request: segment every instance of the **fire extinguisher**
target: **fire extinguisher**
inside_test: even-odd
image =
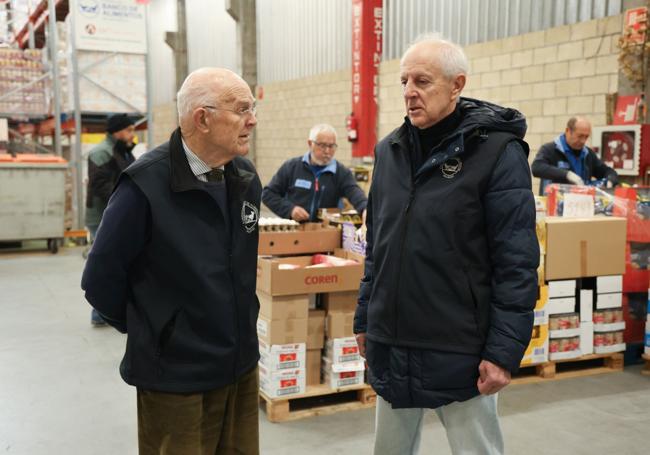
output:
[[[358,139],[358,121],[353,112],[346,119],[347,138],[349,142],[356,142]]]

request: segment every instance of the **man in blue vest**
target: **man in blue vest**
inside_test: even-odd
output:
[[[568,120],[565,133],[560,135],[552,142],[544,144],[538,152],[531,166],[532,174],[541,179],[539,191],[539,195],[544,195],[544,190],[549,183],[559,183],[579,185],[589,184],[592,179],[605,180],[605,186],[610,187],[618,185],[618,176],[615,170],[603,163],[598,157],[586,144],[591,134],[591,124],[585,117],[573,117]]]
[[[511,373],[516,372],[531,337],[537,288],[538,245],[535,232],[535,212],[526,144],[523,140],[527,122],[519,112],[482,101],[460,97],[468,75],[468,62],[461,48],[436,36],[424,36],[407,49],[401,60],[400,75],[406,114],[403,124],[377,144],[367,212],[366,259],[354,324],[357,342],[368,363],[370,382],[377,394],[374,455],[413,455],[418,453],[424,410],[433,408],[444,425],[453,454],[502,454],[504,446],[497,413],[497,393],[510,383]]]
[[[258,370],[259,350],[256,326],[259,306],[256,293],[258,230],[261,184],[252,164],[243,157],[249,152],[251,133],[257,122],[254,99],[246,82],[228,69],[202,68],[189,75],[176,95],[180,127],[172,133],[170,140],[144,155],[123,172],[107,206],[81,280],[86,298],[108,324],[128,335],[120,372],[124,381],[137,388],[139,454],[240,453],[258,455]]]

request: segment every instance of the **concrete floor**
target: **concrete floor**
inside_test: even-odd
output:
[[[117,369],[126,338],[113,330],[92,328],[89,322],[90,310],[79,289],[80,275],[84,264],[80,248],[62,250],[56,257],[44,251],[0,252],[0,453],[27,455],[52,454],[136,454],[136,414],[134,389],[121,382]],[[500,409],[508,454],[650,454],[650,378],[639,375],[640,367],[633,366],[620,373],[529,385],[510,386],[500,396]],[[373,436],[373,409],[272,425],[260,414],[262,454],[370,454]],[[421,454],[449,454],[443,427],[432,412],[425,421]]]

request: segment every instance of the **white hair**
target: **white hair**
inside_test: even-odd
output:
[[[441,71],[447,77],[452,78],[460,74],[467,75],[469,72],[469,65],[467,57],[461,47],[449,40],[444,39],[442,35],[438,33],[429,33],[418,36],[415,40],[411,42],[407,49],[402,56],[402,60],[407,53],[416,45],[423,43],[438,45],[438,58]]]
[[[214,106],[218,103],[214,91],[214,87],[210,84],[196,83],[195,79],[211,69],[203,68],[193,72],[187,76],[177,94],[177,108],[179,120],[183,119],[192,113],[197,107],[206,106]]]
[[[309,134],[309,140],[315,141],[319,133],[326,132],[333,133],[336,141],[337,135],[336,131],[334,127],[328,124],[322,123],[324,124],[318,124],[312,127]]]

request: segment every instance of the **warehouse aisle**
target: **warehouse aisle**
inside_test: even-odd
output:
[[[136,426],[135,391],[120,380],[117,367],[123,352],[125,337],[110,329],[92,329],[89,322],[90,309],[84,300],[79,285],[83,262],[80,249],[64,249],[56,257],[44,252],[0,253],[0,453],[27,455],[62,454],[136,454]],[[650,378],[639,375],[640,367],[628,367],[621,373],[530,385],[509,387],[502,395],[500,404],[508,454],[537,454],[564,453],[593,455],[610,453],[647,454],[647,430],[650,426]],[[369,454],[371,450],[374,415],[372,409],[280,424],[267,423],[263,413],[260,418],[262,453],[271,455],[324,454]],[[431,412],[426,418],[422,453],[449,454],[443,428]]]

